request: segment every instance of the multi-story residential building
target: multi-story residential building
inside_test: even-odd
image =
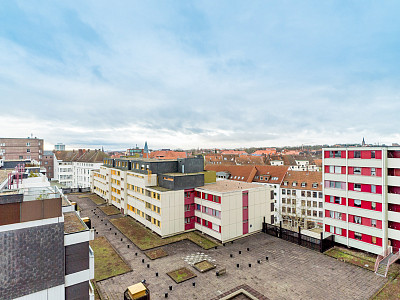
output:
[[[278,209],[279,219],[282,220],[284,225],[291,228],[301,227],[307,229],[323,227],[323,206],[324,204],[322,188],[322,172],[296,171],[287,171],[281,184],[280,206]]]
[[[48,179],[50,179],[54,178],[54,153],[51,151],[44,151],[43,158],[43,166],[46,170],[46,175]]]
[[[12,173],[9,183],[1,186],[12,187],[19,185],[15,182],[21,180],[18,189],[4,189],[0,191],[0,299],[22,299],[26,300],[43,299],[49,300],[58,299],[94,299],[94,293],[90,280],[94,278],[94,254],[88,243],[94,238],[94,232],[87,227],[68,200],[57,187],[51,187],[47,180],[42,181],[35,177],[23,176],[22,180],[17,174],[26,170],[18,169]]]
[[[58,144],[54,145],[54,151],[65,151],[65,144],[61,143],[56,143]]]
[[[37,161],[42,166],[42,161],[44,141],[43,139],[39,139],[35,137],[36,138],[0,138],[0,156],[3,156],[3,160],[25,160],[23,159],[33,160]]]
[[[333,148],[323,149],[323,171],[325,207],[324,230],[335,235],[335,241],[344,245],[377,254],[382,254],[390,248],[390,252],[398,252],[400,247],[400,147],[354,147],[350,148]]]
[[[99,169],[103,162],[103,159],[109,156],[102,151],[98,150],[92,150],[78,149],[80,150],[64,151],[58,151],[54,153],[54,178],[59,181],[59,183],[67,187],[78,188],[85,188],[90,187],[90,174],[92,170]]]
[[[93,171],[92,184],[92,191],[118,208],[124,213],[135,219],[163,237],[174,235],[185,231],[198,229],[207,234],[224,242],[260,230],[262,221],[264,217],[270,218],[270,193],[268,188],[263,186],[241,183],[231,183],[227,181],[216,181],[215,172],[204,171],[203,158],[179,158],[172,160],[140,159],[106,159],[104,165],[97,171]],[[243,223],[248,224],[247,228]]]

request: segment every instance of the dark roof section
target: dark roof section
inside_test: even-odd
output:
[[[79,162],[98,163],[102,163],[104,159],[109,157],[105,152],[98,150],[94,150],[78,149],[80,150],[64,151],[55,151],[54,154],[55,154],[57,159],[60,160],[68,162]]]

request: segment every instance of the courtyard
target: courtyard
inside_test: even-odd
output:
[[[256,234],[227,244],[218,246],[207,250],[187,239],[160,246],[154,249],[160,249],[169,255],[152,260],[141,250],[121,233],[110,221],[124,217],[120,214],[106,216],[90,198],[74,195],[68,195],[69,199],[78,203],[82,210],[80,215],[92,218],[92,226],[96,231],[95,237],[105,237],[116,251],[132,270],[126,273],[97,281],[97,286],[104,299],[123,299],[123,293],[127,287],[145,279],[153,299],[164,299],[167,292],[170,299],[216,299],[228,291],[236,289],[241,286],[249,287],[268,299],[368,299],[376,293],[385,283],[386,279],[378,276],[370,271],[338,260],[334,258],[282,240],[263,233]],[[167,273],[175,271],[185,267],[197,276],[177,284]],[[192,265],[205,260],[215,265],[215,269],[202,273],[196,270]],[[216,271],[226,269],[226,274],[216,277]]]

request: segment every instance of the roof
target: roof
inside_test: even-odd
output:
[[[67,233],[73,233],[83,231],[87,229],[88,229],[86,225],[80,219],[75,211],[71,212],[64,213],[64,232]]]
[[[149,158],[162,159],[172,159],[183,158],[187,158],[187,156],[186,152],[182,152],[165,150],[160,150],[162,151],[154,151],[149,154],[148,155]]]
[[[198,187],[195,189],[201,189],[205,191],[219,192],[223,193],[226,192],[230,192],[260,188],[264,187],[262,185],[244,182],[241,182],[233,180],[221,180],[214,183],[208,184],[204,186]]]
[[[54,153],[57,159],[57,160],[73,162],[79,162],[98,163],[102,163],[104,159],[109,157],[105,152],[98,150],[94,150],[78,149],[80,150],[64,151],[55,151]]]
[[[233,154],[238,155],[242,154],[247,155],[247,152],[246,152],[242,150],[225,150],[221,151],[221,154]]]
[[[270,165],[260,166],[256,165],[257,172],[254,181],[257,182],[266,183],[279,184],[281,183],[285,175],[288,170],[289,166],[272,166]],[[263,176],[263,180],[261,180],[261,176]]]
[[[0,183],[4,182],[7,178],[9,173],[10,173],[14,170],[12,169],[0,169]]]
[[[255,175],[257,171],[255,167],[256,166],[242,166],[232,165],[234,166],[228,165],[206,165],[205,168],[206,171],[227,172],[228,172],[232,175],[228,179],[248,182],[252,182]]]
[[[256,150],[256,151],[251,154],[253,155],[264,155],[275,154],[276,152],[276,148],[266,148],[268,149],[260,150]]]
[[[241,156],[236,158],[236,164],[239,165],[263,165],[267,162],[266,161],[264,156],[259,156],[243,155]]]
[[[309,190],[322,191],[322,172],[310,171],[288,171],[285,176],[280,187],[285,188],[289,188],[301,190]],[[318,184],[316,188],[313,187],[314,182]],[[293,186],[293,184],[295,181],[297,185]],[[285,181],[289,184],[284,185]],[[302,186],[302,183],[305,183],[305,186]]]

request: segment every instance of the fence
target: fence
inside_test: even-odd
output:
[[[323,238],[323,233],[321,232],[319,239],[313,237],[307,236],[301,233],[301,229],[299,226],[299,231],[297,232],[288,229],[282,228],[282,221],[279,226],[272,225],[264,222],[262,231],[268,234],[285,240],[308,248],[317,251],[324,252],[334,246],[334,235],[330,235],[329,237]]]

